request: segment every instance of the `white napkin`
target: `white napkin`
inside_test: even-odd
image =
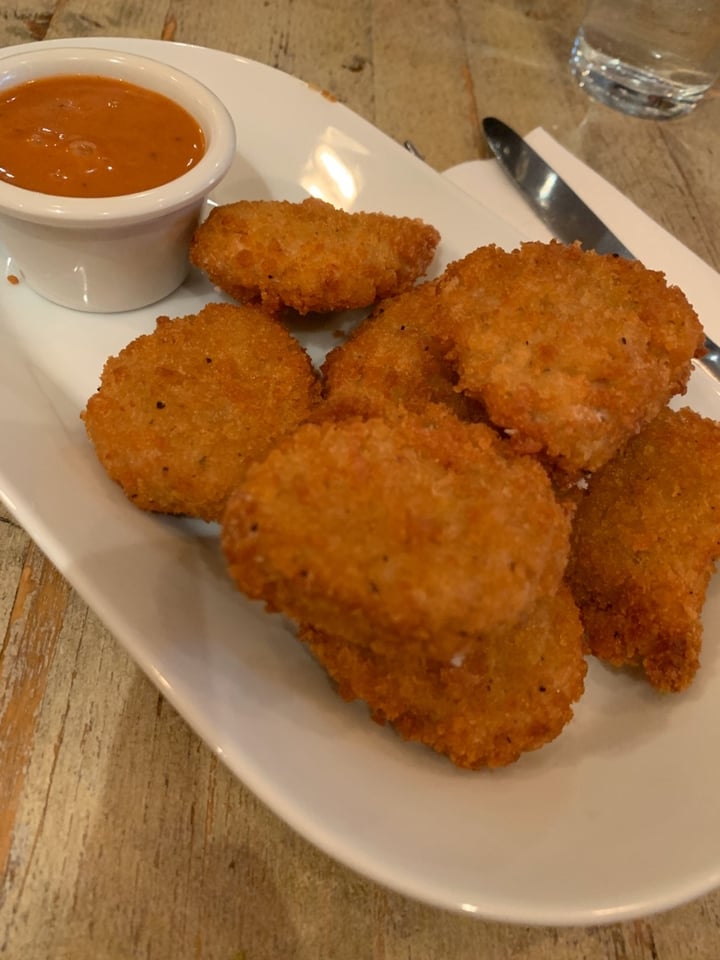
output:
[[[664,272],[669,283],[679,286],[694,307],[708,335],[716,341],[720,341],[720,274],[656,223],[612,185],[565,149],[542,128],[536,128],[525,139],[543,157],[595,212],[611,230],[647,267]],[[492,159],[466,162],[444,172],[446,176],[530,239],[547,241],[553,236],[531,210],[496,162]]]

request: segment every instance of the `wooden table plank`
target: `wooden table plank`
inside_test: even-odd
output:
[[[327,91],[370,120],[373,113],[373,90],[367,76],[372,72],[368,3],[347,4],[312,0],[283,0],[270,4],[259,4],[251,0],[240,0],[235,4],[210,4],[206,10],[191,0],[181,0],[172,4],[171,11],[176,26],[175,39],[224,50],[279,68]]]
[[[28,766],[34,751],[37,717],[44,694],[48,672],[51,666],[70,591],[68,584],[45,560],[39,550],[33,544],[26,552],[6,630],[0,663],[0,738],[0,768],[3,772],[0,787],[0,873],[13,882],[15,866],[10,857],[11,839],[18,814],[18,808]],[[17,532],[5,526],[4,534],[16,539]],[[10,558],[17,558],[17,553],[11,547]],[[8,574],[7,561],[2,572]]]
[[[168,17],[168,0],[155,0],[145,3],[122,0],[59,0],[47,30],[46,39],[94,36],[161,37]]]
[[[431,166],[441,170],[480,154],[482,147],[475,96],[471,81],[470,58],[457,3],[441,0],[415,5],[412,29],[408,29],[408,8],[391,0],[376,0],[373,6],[374,39],[373,44],[374,81],[376,90],[376,124],[397,141],[411,140]]]
[[[21,8],[16,6],[8,7],[0,7],[0,45],[11,45],[45,39],[46,33],[56,7],[58,0],[38,0],[29,8],[25,6]]]

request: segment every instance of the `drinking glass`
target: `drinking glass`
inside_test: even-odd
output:
[[[702,98],[720,74],[720,0],[703,1],[693,0],[589,0],[585,18],[578,30],[571,53],[570,66],[580,86],[596,99],[626,113],[645,118],[666,119],[689,113]]]

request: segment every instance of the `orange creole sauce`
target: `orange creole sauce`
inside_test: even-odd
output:
[[[167,97],[122,80],[95,75],[64,75],[37,79],[0,92],[0,178],[23,188],[47,194],[75,197],[106,197],[130,194],[162,185],[183,174],[200,160],[205,150],[204,136],[198,122],[183,108]]]

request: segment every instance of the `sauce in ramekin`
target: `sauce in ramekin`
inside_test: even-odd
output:
[[[33,80],[0,92],[0,179],[26,189],[57,196],[90,198],[120,196],[151,189],[173,180],[193,167],[205,153],[205,139],[199,123],[182,107],[166,96],[120,79],[93,75],[56,75]]]

